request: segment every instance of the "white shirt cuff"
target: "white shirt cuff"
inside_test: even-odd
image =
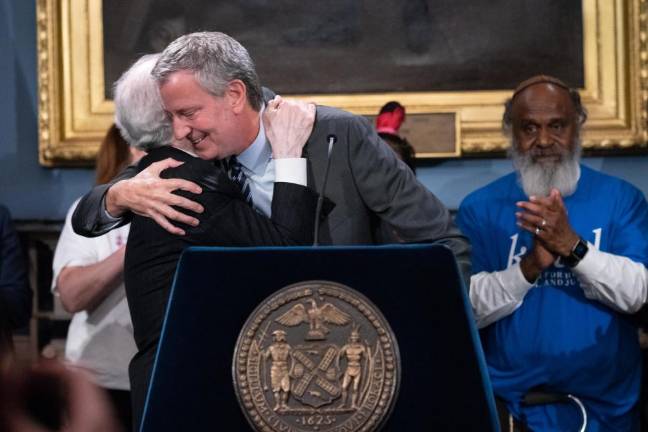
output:
[[[502,271],[499,273],[501,282],[503,286],[508,287],[510,292],[517,298],[523,298],[526,294],[534,285],[534,283],[529,283],[524,276],[519,263],[517,263]]]
[[[307,186],[307,164],[305,158],[279,158],[274,160],[275,162],[275,182],[279,182],[292,183],[304,186]]]
[[[637,312],[646,301],[648,294],[648,272],[643,263],[636,262],[629,258],[601,251],[596,248],[589,242],[589,251],[585,256],[572,270],[579,280],[584,293],[587,298],[596,300],[616,310],[626,313]]]
[[[469,297],[473,308],[478,328],[482,328],[512,313],[521,305],[526,294],[534,285],[527,281],[522,273],[519,262],[504,270],[493,272],[481,272],[471,277]]]

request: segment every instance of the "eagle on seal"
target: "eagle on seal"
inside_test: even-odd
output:
[[[276,322],[291,327],[299,325],[303,323],[308,323],[310,327],[306,339],[309,340],[323,340],[330,329],[324,326],[325,323],[341,326],[348,324],[351,320],[350,316],[331,303],[326,303],[320,307],[312,297],[310,300],[310,308],[307,310],[305,304],[300,303],[295,305],[285,313],[276,319]]]

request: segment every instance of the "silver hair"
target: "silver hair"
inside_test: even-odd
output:
[[[254,110],[259,111],[263,102],[261,86],[254,64],[247,50],[237,41],[224,33],[216,32],[196,32],[179,37],[174,41],[163,51],[159,60],[153,69],[152,74],[159,84],[164,84],[170,75],[176,72],[185,70],[193,72],[199,84],[207,91],[216,96],[222,96],[228,83],[236,79],[241,80],[246,88],[248,102]]]
[[[114,86],[115,122],[125,140],[133,147],[146,151],[156,147],[171,145],[173,137],[171,125],[164,111],[157,83],[151,75],[151,71],[161,54],[149,54],[141,57],[121,76]]]

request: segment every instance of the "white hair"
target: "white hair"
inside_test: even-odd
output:
[[[171,145],[173,136],[171,124],[164,112],[158,86],[151,74],[160,54],[149,54],[141,57],[125,72],[121,76],[114,86],[115,122],[125,140],[133,147],[146,151],[156,147]]]
[[[522,188],[527,196],[548,196],[552,188],[558,189],[562,196],[569,196],[575,192],[580,175],[580,163],[581,148],[580,137],[576,135],[572,149],[563,148],[556,144],[555,152],[560,153],[560,160],[556,162],[538,162],[533,159],[542,150],[534,149],[524,152],[519,151],[517,143],[513,137],[509,151],[509,155],[518,174],[518,179]]]

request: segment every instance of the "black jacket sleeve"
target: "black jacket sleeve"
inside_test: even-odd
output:
[[[272,215],[269,219],[249,206],[238,188],[216,164],[186,155],[166,154],[176,149],[169,148],[164,151],[158,151],[147,160],[143,160],[145,165],[161,158],[172,157],[186,161],[184,165],[166,170],[161,175],[165,178],[182,178],[199,184],[203,189],[203,194],[196,195],[183,191],[174,192],[200,203],[206,210],[201,214],[193,214],[201,223],[196,227],[182,226],[187,234],[186,240],[193,245],[243,246],[264,245],[300,245],[312,243],[317,195],[307,187],[289,183],[275,183],[272,205]]]
[[[103,201],[107,190],[113,185],[119,181],[132,178],[139,172],[137,167],[134,165],[128,167],[110,182],[106,184],[95,186],[92,190],[82,197],[72,216],[72,227],[77,234],[87,237],[96,237],[104,234],[115,228],[129,223],[132,216],[130,213],[126,213],[120,220],[118,224],[108,219],[105,214]]]
[[[313,244],[314,218],[317,197],[313,192],[304,186],[288,183],[275,183],[271,218],[262,215],[248,205],[241,194],[223,191],[222,184],[218,191],[204,191],[200,196],[186,196],[202,204],[206,210],[202,215],[195,215],[201,223],[196,227],[185,227],[188,241],[195,245],[210,246],[280,246]],[[225,177],[224,182],[230,182]]]

